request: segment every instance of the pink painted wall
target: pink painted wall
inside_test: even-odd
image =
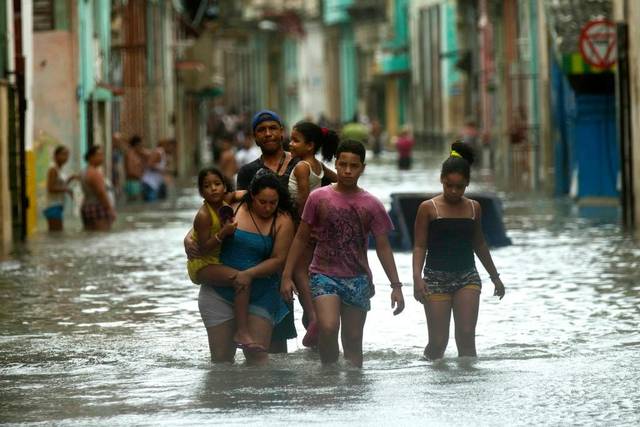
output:
[[[46,174],[52,158],[52,152],[56,145],[63,144],[70,148],[71,155],[65,169],[68,173],[79,171],[82,153],[78,153],[79,135],[78,109],[76,98],[77,74],[76,47],[75,34],[68,31],[34,32],[33,49],[33,93],[34,123],[34,146],[38,207],[42,204],[46,191]]]
[[[34,37],[34,72],[33,97],[35,117],[34,122],[34,138],[36,143],[43,138],[53,139],[70,147],[72,154],[72,159],[69,163],[75,163],[75,159],[81,157],[75,151],[79,139],[78,130],[78,111],[76,97],[77,75],[77,62],[75,56],[75,35],[67,31],[53,31],[49,32],[35,32]]]

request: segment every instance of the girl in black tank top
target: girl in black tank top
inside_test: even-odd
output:
[[[446,217],[440,216],[437,205],[433,199],[429,200],[435,210],[436,218],[430,221],[427,248],[427,256],[425,268],[442,271],[462,271],[475,270],[475,263],[473,249],[473,236],[475,225],[475,204],[470,200],[466,199],[463,203],[470,206],[471,217]]]
[[[477,320],[481,282],[475,264],[475,254],[488,272],[495,287],[494,294],[502,299],[505,291],[485,242],[481,227],[481,209],[479,203],[463,196],[470,180],[470,166],[473,161],[473,153],[470,147],[460,142],[452,144],[451,156],[442,164],[441,179],[444,193],[422,203],[418,209],[414,229],[413,269],[414,297],[425,306],[429,338],[424,354],[427,359],[442,358],[448,342],[449,324],[452,311],[456,328],[456,341],[459,356],[476,356],[475,341],[475,327]]]

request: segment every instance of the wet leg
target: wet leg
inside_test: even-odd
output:
[[[235,330],[235,324],[234,320],[230,320],[218,325],[206,328],[207,331],[209,347],[212,361],[218,363],[224,362],[233,363],[236,351],[236,347],[233,341],[233,337]]]
[[[112,222],[108,219],[97,219],[99,220],[95,220],[93,229],[91,230],[102,231],[109,231],[111,228]]]
[[[339,353],[338,342],[338,333],[340,325],[341,299],[336,295],[323,295],[313,299],[317,318],[319,333],[318,347],[322,364],[329,364],[337,362]]]
[[[253,315],[248,315],[248,330],[256,345],[262,349],[267,349],[271,341],[271,337],[273,329],[272,323],[268,320],[262,317]],[[244,350],[244,354],[248,364],[256,365],[267,363],[269,358],[267,351],[258,351]]]
[[[234,337],[235,342],[239,344],[248,345],[255,344],[251,334],[250,335],[248,320],[249,314],[248,310],[250,297],[250,286],[241,290],[236,290],[234,300],[234,317],[236,321],[236,331]]]
[[[309,284],[309,275],[308,270],[313,254],[313,248],[308,246],[307,246],[304,251],[299,262],[294,271],[294,282],[299,296],[300,302],[303,308],[306,317],[310,323],[316,321],[316,316]]]
[[[63,229],[63,223],[61,219],[48,219],[48,227],[49,231],[62,231]]]
[[[366,319],[367,312],[358,308],[342,304],[341,309],[341,322],[342,324],[341,337],[344,353],[344,357],[351,365],[358,367],[362,367],[363,357],[363,351],[362,347],[363,341],[363,330]]]
[[[476,290],[463,288],[455,293],[453,297],[453,311],[455,327],[455,338],[459,356],[469,356],[473,357],[477,356],[475,344],[475,331],[477,322],[479,307],[479,297],[480,293]]]
[[[425,305],[425,311],[428,329],[428,343],[425,349],[424,354],[427,359],[433,360],[442,358],[447,346],[449,338],[449,328],[451,313],[451,306],[452,304],[450,300],[442,301],[427,301]]]

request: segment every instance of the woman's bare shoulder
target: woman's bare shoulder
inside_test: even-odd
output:
[[[88,167],[86,170],[85,176],[88,181],[92,181],[101,180],[103,179],[103,176],[99,169],[94,167]]]
[[[431,212],[433,209],[433,203],[437,201],[436,199],[437,197],[436,195],[435,197],[425,200],[421,202],[418,208],[418,212]]]
[[[276,226],[284,226],[293,225],[293,220],[290,214],[287,212],[280,211],[277,215],[276,220]]]

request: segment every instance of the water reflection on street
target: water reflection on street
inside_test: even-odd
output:
[[[411,287],[404,287],[408,305],[402,316],[394,317],[389,306],[389,289],[374,253],[370,254],[377,290],[365,330],[365,361],[363,371],[344,367],[320,368],[317,354],[302,347],[300,339],[289,341],[290,354],[275,356],[267,367],[244,367],[241,355],[235,365],[212,365],[197,307],[197,289],[187,278],[181,241],[200,201],[195,187],[180,190],[177,200],[151,207],[133,207],[121,213],[114,233],[88,235],[72,222],[62,236],[36,235],[21,254],[0,264],[0,423],[31,422],[111,425],[288,423],[355,424],[424,423],[449,424],[637,424],[640,420],[640,396],[637,385],[640,374],[640,245],[621,232],[615,210],[580,211],[569,202],[530,193],[497,192],[504,202],[506,231],[515,244],[491,251],[508,291],[502,302],[494,298],[486,272],[480,270],[484,282],[477,340],[479,359],[457,359],[453,339],[443,360],[432,363],[420,359],[427,338],[423,308],[411,298]],[[392,155],[370,163],[361,182],[388,205],[390,192],[438,190],[439,155],[423,153],[412,171],[397,174]],[[411,282],[411,253],[395,254],[402,281]],[[496,190],[490,176],[478,173],[470,191]]]

